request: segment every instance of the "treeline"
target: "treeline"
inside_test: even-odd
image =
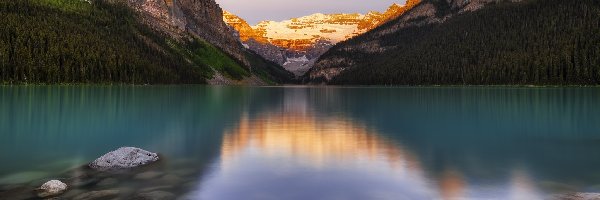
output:
[[[92,5],[84,1],[38,0],[20,0],[18,1],[0,1],[0,8],[0,81],[4,83],[95,83],[116,82],[141,84],[148,83],[203,83],[208,75],[207,70],[200,67],[194,67],[174,54],[162,51],[148,44],[155,43],[163,47],[161,37],[137,22],[133,13],[125,7],[106,4],[96,0]]]
[[[0,1],[0,84],[22,83],[105,83],[161,84],[184,83],[204,83],[214,75],[215,70],[232,79],[239,80],[254,73],[261,76],[267,81],[281,82],[290,80],[293,75],[278,71],[283,67],[276,65],[254,66],[254,68],[280,72],[280,74],[273,74],[263,71],[251,72],[251,67],[242,65],[211,44],[190,36],[189,41],[176,41],[165,35],[155,32],[137,20],[136,14],[125,5],[111,4],[100,1],[87,2],[82,0],[20,0],[18,1]]]
[[[339,44],[322,57],[339,56],[353,58],[356,64],[333,79],[330,84],[348,84],[447,85],[491,85],[514,84],[555,85],[600,85],[600,0],[530,0],[519,3],[500,3],[488,6],[481,10],[456,16],[441,24],[407,28],[379,38],[381,46],[394,47],[393,50],[374,54],[350,52],[342,49],[347,44],[357,44],[365,41],[366,36],[360,36]],[[384,24],[383,29],[395,23]]]

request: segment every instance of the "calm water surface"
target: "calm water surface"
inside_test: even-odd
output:
[[[220,200],[255,199],[329,199],[544,199],[550,194],[573,191],[600,192],[600,88],[527,88],[481,87],[425,88],[247,87],[174,86],[1,86],[0,93],[0,199],[34,198],[17,191],[37,186],[51,178],[67,179],[77,173],[82,166],[109,151],[122,146],[134,146],[161,153],[162,160],[154,166],[109,177],[94,177],[85,183],[71,187],[63,197],[71,198],[86,192],[110,189],[120,190],[119,197],[127,199],[144,192],[161,191],[171,193],[182,199]]]

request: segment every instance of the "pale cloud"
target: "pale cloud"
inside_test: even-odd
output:
[[[270,20],[279,21],[295,17],[303,16],[315,13],[365,13],[369,11],[383,11],[393,3],[404,4],[405,0],[320,0],[216,0],[224,10],[227,10],[243,18],[251,24],[255,24],[263,20]]]

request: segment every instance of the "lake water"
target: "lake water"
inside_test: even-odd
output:
[[[0,199],[34,199],[31,189],[50,179],[70,180],[74,174],[86,173],[82,166],[107,152],[122,146],[133,146],[160,153],[161,161],[145,168],[112,175],[102,175],[86,177],[70,187],[64,198],[81,198],[91,191],[118,191],[112,196],[126,199],[153,191],[169,198],[215,200],[325,199],[383,199],[545,199],[551,194],[575,191],[582,192],[600,192],[600,88],[441,87],[357,88],[329,87],[227,87],[205,86],[0,86]]]

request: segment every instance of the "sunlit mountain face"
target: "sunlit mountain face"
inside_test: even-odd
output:
[[[224,11],[223,16],[223,20],[237,31],[241,42],[248,48],[256,52],[260,55],[285,67],[289,70],[299,75],[306,71],[318,57],[335,44],[366,32],[378,26],[399,16],[420,2],[420,0],[408,0],[405,5],[393,4],[384,12],[372,11],[365,14],[355,13],[344,13],[328,14],[316,13],[311,15],[294,18],[282,21],[275,21],[265,20],[255,25],[250,25],[243,19],[228,11]]]
[[[275,21],[265,20],[255,25],[250,26],[246,21],[232,13],[224,10],[224,21],[237,30],[240,35],[240,39],[244,42],[253,39],[260,42],[266,42],[282,48],[294,50],[305,50],[316,44],[318,40],[325,40],[334,44],[365,32],[374,28],[400,15],[419,2],[409,0],[406,5],[392,4],[385,12],[372,11],[365,14],[355,13],[340,13],[328,14],[316,13],[311,15],[294,18],[282,21]]]

